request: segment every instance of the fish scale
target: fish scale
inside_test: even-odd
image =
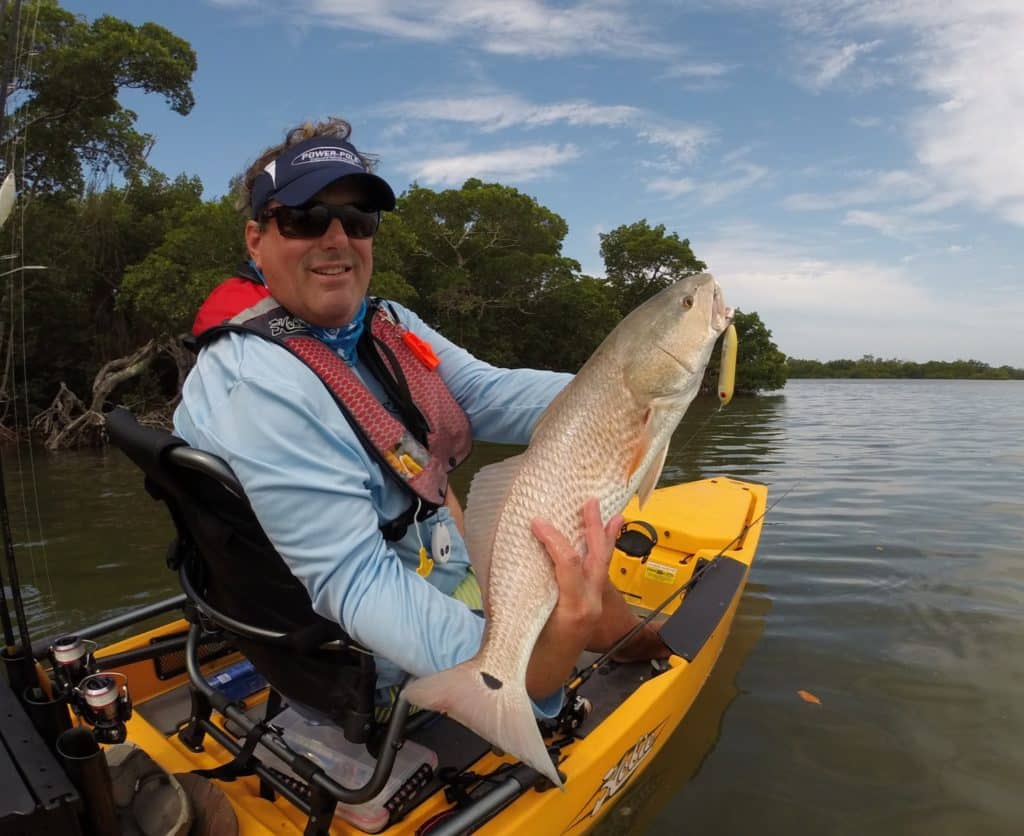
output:
[[[640,409],[615,411],[616,421],[600,421],[596,416],[594,397],[590,403],[566,403],[567,413],[579,417],[578,427],[561,428],[593,440],[593,455],[574,460],[572,450],[553,433],[538,434],[532,442],[520,475],[508,498],[509,513],[503,516],[495,535],[496,549],[527,558],[513,563],[493,559],[489,577],[489,616],[484,639],[484,670],[504,681],[507,675],[525,675],[530,650],[557,601],[557,587],[551,561],[529,526],[536,516],[550,520],[580,552],[586,544],[580,509],[588,498],[597,496],[602,508],[602,517],[607,520],[627,502],[625,480],[613,478],[624,473],[629,457],[626,453],[637,432],[631,426],[640,424]],[[525,593],[536,603],[524,624],[518,605]],[[572,474],[570,490],[555,490],[557,474]],[[504,670],[509,659],[515,660],[511,670]],[[615,512],[603,513],[608,506],[616,506]]]
[[[541,517],[551,522],[582,555],[586,547],[581,508],[589,497],[597,497],[604,522],[623,509],[632,494],[640,492],[642,501],[656,484],[668,440],[698,389],[715,341],[732,319],[712,276],[704,273],[677,281],[635,310],[613,330],[572,381],[549,406],[536,427],[528,449],[522,455],[482,469],[473,480],[466,512],[467,544],[474,567],[485,588],[487,620],[479,654],[456,667],[410,683],[405,693],[411,703],[446,713],[503,750],[513,755],[562,786],[535,722],[524,682],[534,645],[558,600],[558,588],[550,557],[532,532],[531,521]]]

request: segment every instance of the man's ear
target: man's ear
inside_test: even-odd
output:
[[[258,222],[254,220],[250,220],[246,222],[245,233],[246,246],[250,257],[256,267],[262,269],[260,254],[260,249],[262,241],[263,230]]]

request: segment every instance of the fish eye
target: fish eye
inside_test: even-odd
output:
[[[694,298],[692,295],[688,295],[683,298],[682,302],[684,309],[692,309],[694,302]]]

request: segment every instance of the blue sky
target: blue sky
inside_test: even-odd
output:
[[[229,178],[303,119],[339,114],[353,123],[355,145],[381,157],[380,173],[400,192],[414,181],[432,188],[458,187],[469,176],[516,186],[566,219],[570,228],[564,250],[592,275],[602,274],[598,234],[643,218],[686,237],[719,280],[731,305],[760,314],[783,352],[823,360],[867,354],[916,360],[969,358],[1024,367],[1024,290],[1020,282],[1024,237],[1024,3],[1018,0],[781,0],[554,2],[550,0],[194,0],[65,0],[64,6],[91,19],[105,12],[138,23],[154,20],[189,41],[197,52],[196,107],[186,119],[170,112],[159,97],[130,94],[124,101],[139,113],[139,127],[158,138],[150,161],[164,172],[199,174],[209,198],[225,192]]]

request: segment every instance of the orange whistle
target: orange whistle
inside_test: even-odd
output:
[[[435,369],[439,365],[440,361],[430,345],[425,341],[410,331],[405,331],[402,338],[405,343],[415,356],[431,371]]]

